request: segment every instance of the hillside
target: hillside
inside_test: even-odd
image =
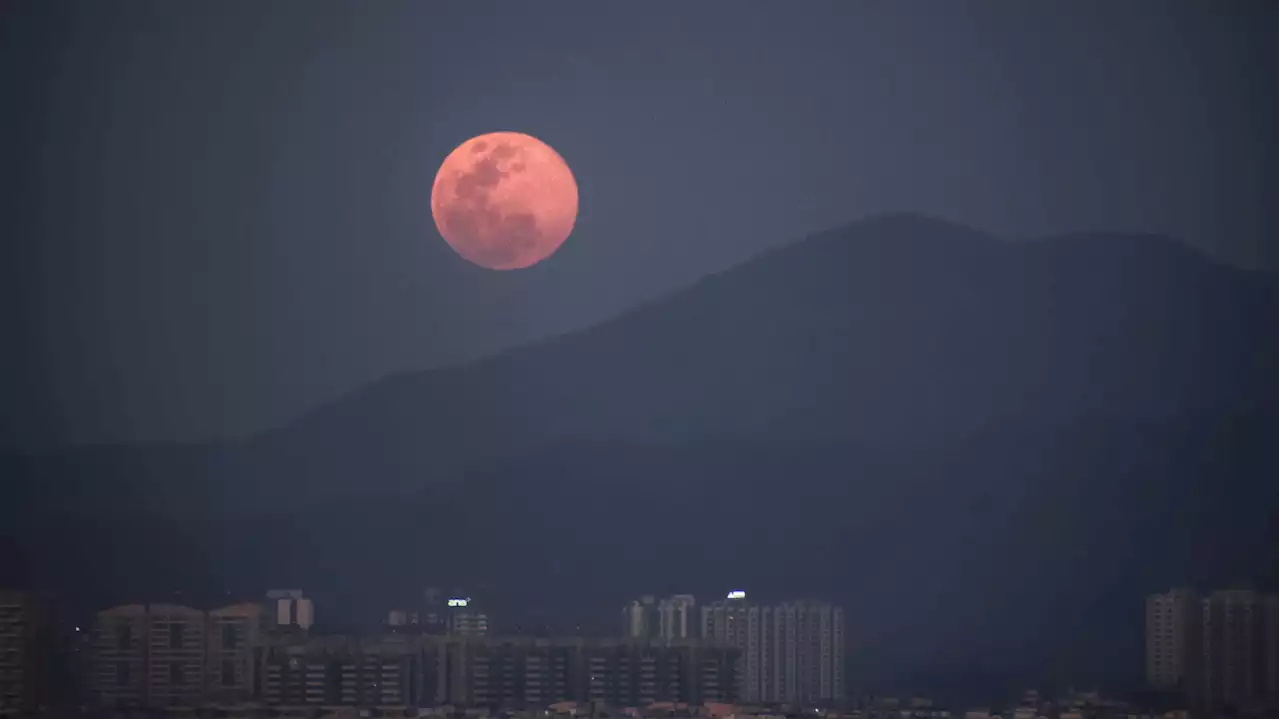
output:
[[[910,216],[889,216],[831,231],[769,253],[598,327],[552,339],[473,364],[391,377],[322,408],[255,446],[271,475],[305,475],[319,492],[354,486],[402,491],[496,456],[530,451],[550,442],[588,438],[665,442],[743,435],[806,439],[850,437],[907,446],[974,432],[1005,420],[1066,421],[1101,416],[1160,422],[1191,412],[1249,412],[1276,407],[1275,277],[1218,266],[1168,240],[1139,236],[1091,236],[1008,244],[965,228]]]
[[[947,679],[1014,688],[1039,676],[1066,683],[1128,682],[1137,670],[1136,614],[1142,593],[1182,582],[1275,581],[1276,277],[1223,267],[1160,237],[1094,235],[1012,244],[920,217],[894,216],[858,223],[776,250],[604,324],[468,365],[389,377],[245,444],[101,448],[0,461],[7,501],[0,511],[1,582],[38,585],[74,594],[85,608],[183,590],[189,598],[252,595],[264,586],[305,585],[334,616],[377,617],[383,597],[432,582],[473,586],[500,616],[589,616],[638,593],[685,590],[713,595],[731,584],[765,595],[831,596],[851,610],[857,674],[876,687],[947,691]]]

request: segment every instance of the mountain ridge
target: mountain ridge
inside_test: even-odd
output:
[[[1103,413],[1164,416],[1190,410],[1259,405],[1252,393],[1276,348],[1258,340],[1263,315],[1273,314],[1274,276],[1250,274],[1208,261],[1190,249],[1142,236],[1120,241],[1122,262],[1109,264],[1090,259],[1107,246],[1101,239],[1079,253],[1065,240],[1033,246],[999,240],[962,226],[915,216],[887,216],[831,230],[776,249],[595,326],[544,340],[465,365],[390,376],[304,416],[275,435],[286,443],[300,434],[360,435],[374,426],[421,434],[421,440],[381,434],[366,440],[390,451],[434,438],[449,452],[475,455],[518,453],[556,439],[599,435],[650,440],[704,433],[747,434],[776,431],[888,439],[887,433],[974,431],[988,422],[1044,413],[1065,417]],[[910,411],[905,404],[922,401],[933,406]],[[1147,255],[1156,257],[1145,265],[1132,261]]]
[[[1001,240],[962,225],[906,212],[867,218],[776,247],[668,295],[641,304],[606,322],[530,343],[470,363],[389,375],[316,407],[287,424],[236,441],[145,444],[132,448],[141,453],[231,455],[255,485],[295,473],[323,477],[343,461],[296,462],[309,453],[411,454],[436,441],[441,474],[457,473],[476,460],[526,452],[548,442],[586,437],[616,440],[673,441],[681,436],[752,435],[859,437],[878,444],[909,445],[911,434],[971,433],[991,423],[1113,414],[1138,419],[1202,410],[1240,411],[1275,406],[1268,376],[1275,345],[1262,341],[1274,315],[1275,274],[1232,269],[1168,238],[1139,234],[1057,236],[1024,241]],[[130,445],[107,445],[43,455],[64,462],[67,455],[129,454]],[[627,386],[648,382],[648,391],[627,392]],[[986,384],[988,395],[963,389]]]
[[[1274,272],[1239,268],[1217,261],[1201,251],[1175,239],[1158,234],[1135,232],[1081,232],[1056,234],[1022,239],[1003,239],[962,224],[910,212],[892,212],[875,215],[809,234],[798,240],[768,248],[740,262],[704,276],[689,285],[640,303],[606,320],[462,362],[421,369],[395,371],[317,403],[281,425],[261,429],[236,438],[148,441],[125,443],[108,442],[7,452],[7,456],[50,456],[73,452],[111,451],[121,447],[153,448],[161,450],[253,444],[288,431],[292,427],[364,393],[376,393],[388,385],[398,385],[430,374],[455,372],[500,361],[570,340],[631,317],[660,309],[724,276],[784,254],[814,248],[815,244],[839,245],[843,242],[864,247],[881,239],[875,234],[882,233],[894,236],[897,250],[908,249],[907,257],[922,255],[918,240],[940,232],[948,236],[945,242],[932,242],[932,250],[953,251],[964,244],[970,252],[1010,251],[1044,255],[1046,261],[1091,261],[1103,267],[1097,256],[1119,247],[1140,246],[1153,251],[1141,253],[1125,252],[1124,256],[1146,262],[1159,258],[1163,267],[1171,261],[1197,267],[1218,280],[1274,285],[1277,276]]]
[[[98,602],[154,599],[178,584],[215,596],[283,584],[312,588],[326,612],[376,618],[384,592],[438,582],[486,589],[509,617],[542,601],[580,614],[660,585],[706,593],[726,585],[828,596],[845,604],[860,639],[851,661],[874,687],[920,686],[958,666],[973,666],[1011,691],[1068,665],[1081,669],[1054,682],[1132,681],[1138,668],[1140,596],[1176,583],[1229,581],[1234,575],[1274,580],[1276,388],[1275,277],[1223,267],[1157,239],[1066,241],[1032,247],[921,217],[891,217],[839,228],[775,250],[606,322],[469,364],[388,377],[277,430],[237,443],[105,448],[0,462],[10,502],[0,506],[0,553],[20,559],[0,568],[0,582],[40,584]]]
[[[1168,236],[1138,232],[1078,232],[1053,234],[1023,239],[1002,239],[966,225],[912,212],[892,212],[879,214],[808,234],[800,239],[765,249],[739,262],[701,277],[688,285],[639,303],[604,321],[499,351],[476,359],[429,368],[396,371],[366,384],[355,387],[328,401],[318,404],[296,418],[295,422],[363,390],[433,372],[446,371],[493,361],[577,336],[636,314],[666,305],[720,276],[732,273],[748,265],[767,260],[777,254],[795,250],[817,240],[858,230],[888,225],[900,228],[943,228],[983,246],[993,245],[1033,251],[1046,250],[1058,256],[1071,254],[1083,248],[1081,244],[1102,239],[1139,243],[1165,251],[1167,255],[1194,262],[1201,262],[1226,276],[1251,276],[1260,282],[1276,282],[1275,272],[1238,268],[1218,261],[1200,250]],[[287,428],[288,424],[263,431],[268,432]]]

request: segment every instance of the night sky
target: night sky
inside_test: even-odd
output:
[[[1228,264],[1275,269],[1274,2],[1143,2],[572,3],[64,2],[0,1],[0,286],[4,352],[0,354],[0,446],[24,448],[103,441],[219,438],[271,427],[389,373],[456,362],[602,320],[777,245],[875,213],[910,210],[1015,239],[1084,230],[1141,231],[1173,236]],[[576,231],[554,257],[530,270],[494,273],[463,262],[440,238],[430,216],[430,182],[444,156],[467,137],[493,130],[525,131],[549,143],[570,163],[580,185],[582,210]]]

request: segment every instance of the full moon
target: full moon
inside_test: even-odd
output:
[[[432,215],[440,234],[459,255],[476,265],[496,270],[525,269],[551,256],[572,232],[578,212],[578,187],[569,166],[554,149],[532,136],[514,132],[495,132],[474,137],[455,148],[444,160],[434,180],[431,199]]]

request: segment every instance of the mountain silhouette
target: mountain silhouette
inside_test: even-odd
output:
[[[1096,415],[1145,421],[1173,419],[1189,412],[1273,409],[1275,276],[1219,266],[1171,241],[1146,236],[1094,235],[1018,243],[1003,242],[962,227],[904,214],[862,221],[765,254],[600,326],[548,340],[468,365],[393,376],[312,413],[257,444],[270,475],[304,473],[318,491],[376,484],[400,490],[464,469],[478,460],[529,451],[551,442],[589,438],[682,443],[704,438],[745,435],[804,439],[849,437],[911,446],[931,437],[962,435],[1008,421],[1071,421]]]
[[[1085,235],[1013,243],[928,218],[897,214],[859,222],[767,253],[603,324],[470,364],[389,377],[247,442],[217,445],[106,447],[3,460],[9,506],[0,515],[1,579],[63,589],[87,601],[147,600],[177,584],[207,597],[286,584],[314,588],[322,609],[376,618],[383,597],[430,583],[480,588],[499,617],[604,614],[632,594],[690,590],[705,596],[744,586],[759,596],[827,596],[849,607],[854,687],[927,691],[1096,682],[1123,685],[1140,673],[1141,595],[1182,582],[1275,581],[1276,277],[1218,265],[1170,240],[1140,235]]]

